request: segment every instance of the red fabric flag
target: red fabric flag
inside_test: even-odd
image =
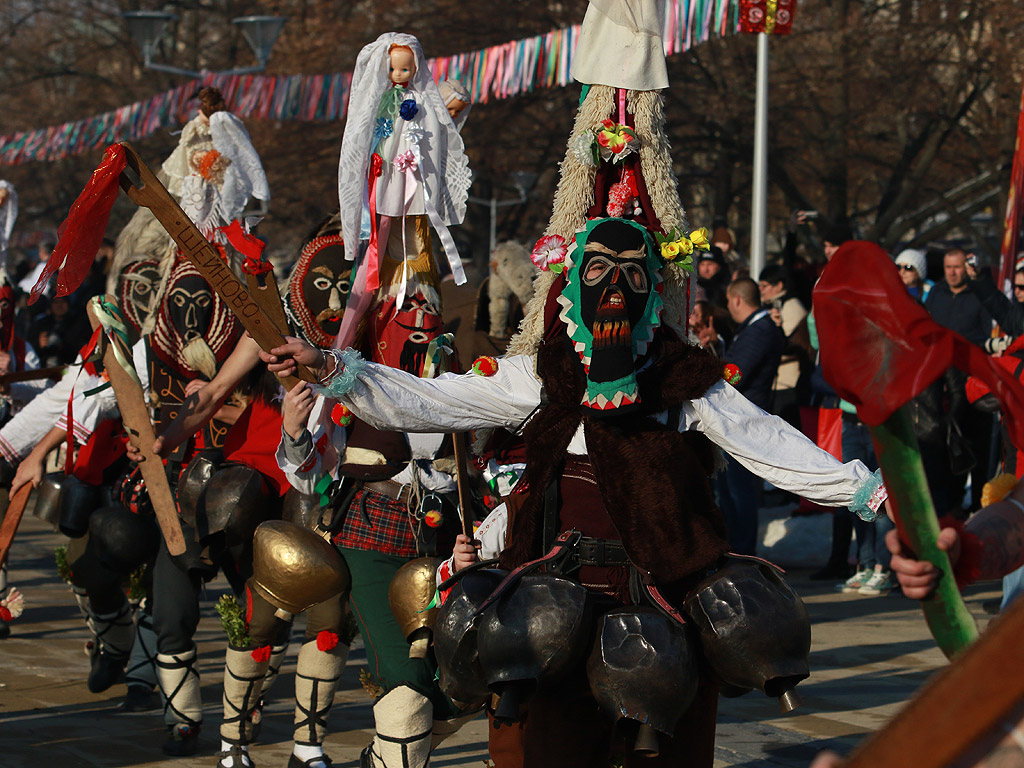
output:
[[[126,165],[125,149],[117,143],[106,148],[103,159],[70,209],[67,217],[58,230],[58,242],[31,292],[29,304],[35,303],[54,274],[58,274],[56,296],[67,296],[79,287],[87,275],[101,244],[119,188],[119,178]]]
[[[932,320],[926,310],[909,296],[890,257],[878,244],[852,240],[840,247],[824,271],[813,296],[814,315],[820,341],[821,361],[825,378],[841,397],[857,406],[859,417],[869,425],[880,425],[904,404],[923,391],[949,367],[955,367],[984,381],[997,397],[1014,445],[1024,446],[1024,388],[984,350]]]
[[[739,24],[741,32],[746,33],[789,34],[792,29],[793,17],[795,12],[796,0],[740,0],[739,11]]]

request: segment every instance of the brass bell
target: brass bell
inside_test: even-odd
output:
[[[309,529],[297,524],[279,520],[262,522],[256,530],[253,541],[253,586],[260,595],[277,608],[275,615],[286,620],[314,605],[325,601],[349,589],[352,579],[344,559],[330,543]]]
[[[410,643],[409,658],[425,658],[431,641],[431,633],[439,611],[439,605],[427,609],[434,599],[436,591],[436,571],[441,562],[440,558],[422,557],[408,562],[397,571],[389,586],[389,601],[392,612],[403,634]]]

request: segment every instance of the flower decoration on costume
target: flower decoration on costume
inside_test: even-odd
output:
[[[551,235],[540,238],[536,243],[530,255],[531,261],[542,271],[552,271],[560,274],[564,268],[564,264],[567,253],[567,243],[561,235]]]
[[[412,98],[403,100],[399,108],[399,114],[401,118],[407,121],[412,120],[417,114],[419,110],[416,101]]]
[[[400,172],[404,172],[408,170],[416,171],[418,166],[415,153],[410,149],[396,156],[394,160],[394,167]]]
[[[602,123],[602,127],[596,132],[596,141],[599,148],[600,157],[606,161],[619,162],[627,157],[633,152],[639,150],[639,140],[633,129],[621,124],[616,123],[609,119],[605,119]]]
[[[332,409],[331,414],[331,418],[334,423],[339,426],[349,426],[353,420],[353,415],[350,409],[341,403],[336,403]]]
[[[383,140],[388,138],[393,134],[394,126],[393,122],[390,118],[384,117],[379,117],[376,121],[374,129],[374,138],[378,140]]]
[[[710,245],[706,227],[691,232],[687,235],[683,235],[674,230],[667,235],[656,235],[659,243],[661,256],[667,262],[671,262],[681,269],[689,272],[693,272],[693,265],[692,254],[695,249],[709,251]]]
[[[404,134],[406,139],[409,144],[418,146],[423,140],[426,134],[426,131],[420,123],[412,123],[405,127]]]
[[[494,376],[498,370],[498,361],[493,356],[481,356],[476,359],[472,365],[471,370],[474,374],[487,377]]]
[[[600,158],[596,141],[595,132],[587,130],[581,134],[572,141],[571,147],[571,151],[574,157],[583,165],[587,167],[594,168],[598,167]]]
[[[723,372],[723,377],[727,383],[736,386],[742,379],[742,373],[739,368],[739,367],[734,364],[730,363],[725,365]]]

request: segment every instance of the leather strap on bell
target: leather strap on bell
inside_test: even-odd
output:
[[[551,550],[543,557],[524,563],[509,573],[487,599],[483,601],[473,614],[471,618],[478,616],[505,593],[511,589],[522,577],[542,566],[554,566],[559,564],[572,553],[575,546],[581,538],[581,534],[573,529],[560,534]]]
[[[610,567],[625,566],[629,564],[629,560],[621,541],[600,539],[582,536],[576,546],[573,558],[574,562],[582,566]]]
[[[465,576],[475,571],[494,566],[498,563],[498,558],[494,558],[486,560],[479,561],[458,571],[438,585],[437,590],[443,594],[453,587]]]
[[[392,480],[381,480],[383,481],[367,482],[363,486],[365,490],[373,491],[402,503],[407,504],[411,495],[411,486],[402,484]]]
[[[681,625],[685,625],[686,621],[681,612],[675,606],[674,607],[655,585],[645,585],[644,587],[650,600],[655,607],[664,614]]]

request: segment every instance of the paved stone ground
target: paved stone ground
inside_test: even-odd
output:
[[[25,592],[28,609],[13,625],[13,636],[0,643],[0,763],[3,768],[102,768],[149,766],[153,768],[211,768],[215,763],[224,639],[212,604],[229,589],[223,580],[207,585],[198,640],[205,722],[201,754],[189,759],[165,759],[159,748],[165,734],[159,714],[127,715],[117,713],[123,685],[97,696],[88,693],[85,683],[89,665],[82,649],[88,633],[66,586],[57,579],[51,551],[64,540],[35,518],[26,517],[11,556],[10,583]],[[720,702],[716,767],[807,766],[818,750],[828,747],[845,753],[865,735],[881,727],[944,660],[931,640],[917,605],[897,594],[875,599],[835,593],[830,583],[810,582],[807,569],[790,571],[789,578],[806,601],[813,623],[812,676],[798,688],[805,703],[795,713],[780,715],[776,702],[755,694]],[[330,717],[327,750],[339,767],[358,765],[358,753],[372,736],[371,701],[357,680],[366,656],[360,647],[354,648]],[[288,701],[294,669],[294,655],[285,663],[267,708],[262,739],[251,751],[259,767],[286,766],[290,749],[291,706]],[[436,768],[481,767],[486,757],[486,726],[480,719],[467,726],[436,753],[430,764]],[[988,618],[981,612],[981,600],[998,596],[992,584],[969,589],[968,603],[983,626]],[[296,630],[291,651],[296,652],[302,638]]]

